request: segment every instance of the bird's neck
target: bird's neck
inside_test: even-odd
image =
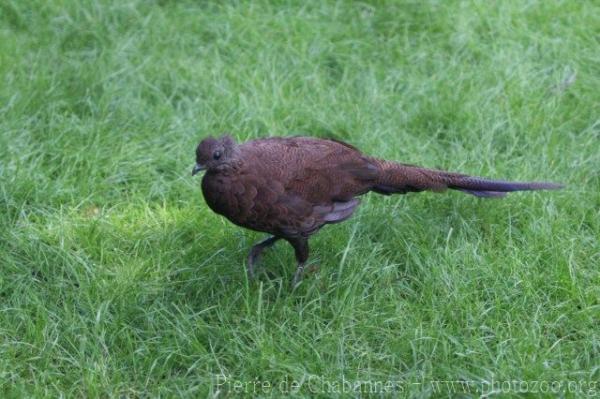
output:
[[[220,164],[215,167],[208,170],[209,173],[227,176],[228,175],[233,175],[237,173],[241,169],[242,165],[242,161],[237,159],[233,159],[227,161]]]

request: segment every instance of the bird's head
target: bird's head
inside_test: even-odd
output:
[[[203,170],[211,170],[218,169],[220,166],[225,165],[230,161],[234,154],[236,146],[235,142],[229,135],[225,135],[219,138],[208,137],[202,140],[198,145],[196,149],[196,163],[192,171],[192,176]]]

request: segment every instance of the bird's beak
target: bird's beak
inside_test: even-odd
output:
[[[196,163],[192,171],[192,176],[196,175],[199,172],[205,169],[205,166],[199,165],[201,164]]]

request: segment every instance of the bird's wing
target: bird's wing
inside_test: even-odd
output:
[[[252,228],[286,236],[309,235],[326,223],[334,223],[344,220],[350,216],[359,203],[354,197],[367,191],[376,175],[372,165],[354,148],[330,140],[296,137],[298,138],[276,138],[259,140],[245,144],[242,153],[244,157],[245,170],[240,182],[246,187],[242,190],[245,194],[239,197],[240,208],[245,213],[238,218]]]
[[[330,204],[337,201],[346,202],[358,195],[365,193],[371,187],[375,180],[378,172],[377,167],[373,164],[354,147],[337,141],[304,137],[292,137],[290,138],[273,138],[255,141],[251,152],[262,166],[261,173],[281,182],[287,193],[293,193],[313,204]]]

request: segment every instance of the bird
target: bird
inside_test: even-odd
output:
[[[205,170],[200,186],[206,203],[211,210],[223,216],[236,225],[256,231],[268,233],[269,237],[254,245],[248,254],[246,267],[249,279],[255,278],[255,265],[263,251],[282,238],[293,247],[297,264],[292,283],[294,288],[300,284],[309,255],[309,238],[326,225],[342,222],[350,218],[360,204],[360,196],[370,192],[386,195],[426,191],[441,192],[449,188],[482,198],[498,198],[515,191],[560,189],[563,185],[546,182],[518,182],[489,179],[381,159],[364,154],[354,146],[336,139],[295,136],[291,137],[269,137],[238,143],[227,133],[217,138],[209,136],[200,141],[196,149],[196,160],[191,176]]]

